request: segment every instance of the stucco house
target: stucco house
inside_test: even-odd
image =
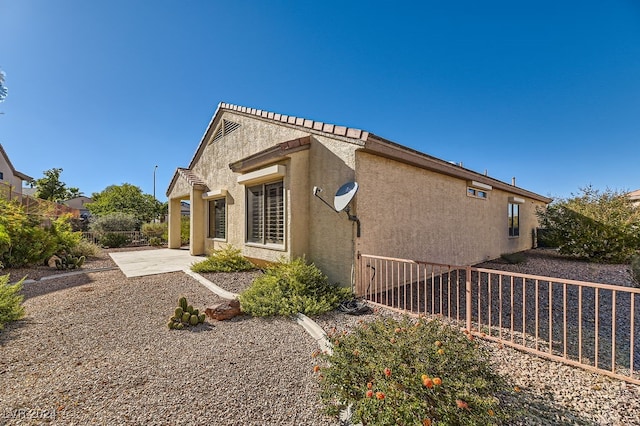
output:
[[[0,143],[0,191],[5,197],[10,191],[12,199],[22,195],[22,190],[23,182],[31,182],[33,178],[16,170],[12,164],[6,152],[2,146]]]
[[[246,257],[259,261],[270,261],[301,256],[313,262],[334,282],[349,285],[353,279],[355,261],[359,253],[453,264],[471,264],[533,247],[532,235],[537,225],[536,208],[548,204],[551,199],[395,143],[366,131],[220,102],[187,168],[177,168],[167,191],[169,202],[169,248],[180,248],[180,217],[181,201],[188,200],[190,204],[190,250],[193,255],[206,254],[211,249],[231,244],[241,249]],[[333,211],[322,199],[331,204],[336,190],[351,180],[358,183],[358,190],[350,205],[350,213]]]
[[[79,215],[81,219],[87,220],[92,216],[86,205],[92,203],[93,199],[89,197],[85,196],[79,196],[63,201],[63,204],[79,211]]]
[[[637,190],[627,193],[627,196],[635,206],[640,206],[640,189],[637,189]]]

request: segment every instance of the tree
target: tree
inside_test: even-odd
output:
[[[537,211],[541,226],[547,234],[548,239],[555,242],[562,254],[598,262],[613,263],[625,263],[640,250],[640,208],[636,208],[624,192],[607,189],[603,193],[589,186],[580,189],[581,194],[576,195],[572,194],[572,198],[554,201],[546,209]]]
[[[159,210],[160,204],[151,194],[143,194],[140,188],[131,184],[125,183],[121,185],[113,185],[109,186],[99,193],[92,193],[93,202],[86,205],[92,215],[98,216],[102,216],[114,213],[127,213],[132,215],[142,223],[152,221]]]
[[[0,72],[0,102],[4,101],[7,95],[8,91],[7,87],[4,85],[5,81],[5,77],[6,75],[1,69]]]
[[[45,177],[35,180],[36,191],[35,196],[38,198],[56,202],[64,201],[82,195],[79,189],[74,187],[68,188],[64,182],[60,181],[60,176],[63,170],[60,168],[53,168],[43,172],[44,176]]]

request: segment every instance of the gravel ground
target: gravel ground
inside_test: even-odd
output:
[[[26,319],[8,325],[0,335],[1,358],[0,363],[0,424],[40,424],[45,423],[71,425],[101,424],[154,425],[168,424],[179,425],[202,424],[231,425],[329,425],[334,421],[322,414],[311,354],[317,348],[316,342],[290,319],[256,319],[244,316],[222,322],[206,322],[189,331],[170,331],[165,325],[182,294],[196,307],[205,308],[220,300],[203,286],[181,272],[128,279],[118,270],[72,276],[26,284],[24,288]],[[215,282],[222,287],[238,286],[238,275],[219,274]],[[108,266],[109,258],[87,263],[87,268]],[[229,286],[225,285],[225,276],[232,278]]]
[[[321,413],[317,384],[312,373],[313,361],[310,355],[316,348],[315,341],[293,322],[285,319],[265,320],[240,317],[228,322],[205,323],[192,331],[169,331],[165,324],[179,296],[184,294],[195,307],[211,306],[218,298],[188,276],[178,273],[128,279],[117,270],[36,282],[25,286],[27,318],[8,325],[0,335],[2,354],[0,361],[0,424],[39,424],[43,421],[28,417],[53,418],[52,424],[191,424],[198,423],[264,425],[330,425],[336,422]],[[604,425],[640,425],[640,387],[558,363],[545,360],[488,342],[482,342],[491,351],[493,367],[521,389],[519,402],[526,410],[524,417],[513,424],[532,425],[567,424]],[[523,265],[496,264],[482,266],[503,269],[515,268],[519,272],[629,285],[631,280],[624,265],[599,265],[570,261],[535,251]],[[371,320],[381,315],[400,315],[377,308],[373,315],[352,316],[334,312],[313,319],[328,333],[352,329],[359,320]],[[227,291],[238,292],[247,287],[258,272],[233,274],[202,274]],[[113,266],[109,256],[88,261],[86,269]],[[13,410],[26,410],[23,420],[17,419]]]

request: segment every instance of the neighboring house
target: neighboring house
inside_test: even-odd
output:
[[[186,217],[190,216],[190,204],[186,202],[181,202],[181,216],[185,216]]]
[[[23,182],[29,182],[33,180],[33,178],[16,170],[13,166],[6,152],[0,143],[0,193],[6,198],[14,198],[22,195],[22,190]]]
[[[190,253],[197,255],[231,244],[240,248],[246,257],[260,261],[271,261],[302,256],[316,264],[332,281],[347,285],[352,282],[355,260],[360,253],[462,265],[475,263],[533,247],[532,235],[538,224],[535,209],[550,203],[551,199],[408,148],[365,131],[224,103],[220,103],[188,167],[177,169],[167,190],[169,202],[169,248],[180,248],[180,212],[182,199],[190,202]],[[343,212],[336,213],[315,196],[316,187],[324,190],[317,195],[332,204],[335,191],[348,181],[357,181],[359,188],[350,205],[352,219],[357,215],[361,228]]]
[[[63,202],[63,204],[75,209],[79,210],[79,214],[82,219],[87,220],[91,217],[91,212],[87,209],[86,205],[91,203],[94,201],[90,197],[82,196],[77,196],[79,197],[72,198]]]
[[[628,193],[627,195],[632,202],[635,206],[640,206],[640,189],[633,191]]]

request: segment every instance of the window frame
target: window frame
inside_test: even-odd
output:
[[[509,238],[518,238],[520,235],[520,203],[510,202],[508,204],[508,234]]]
[[[260,182],[245,185],[245,244],[249,246],[279,250],[285,250],[286,244],[287,232],[286,211],[287,213],[286,202],[286,193],[284,179],[281,177],[277,179]],[[281,236],[281,242],[268,242],[268,236],[270,232],[267,221],[267,217],[269,205],[267,198],[267,187],[280,184],[281,198],[281,213],[280,211],[282,225]],[[250,222],[253,217],[253,202],[250,198],[254,188],[260,188],[260,191],[261,215],[259,222],[261,226],[259,241],[251,240],[253,232],[250,228]]]
[[[467,196],[473,198],[485,200],[489,199],[488,198],[488,191],[485,189],[476,188],[468,185],[467,190]],[[484,196],[483,196],[479,194],[484,194]]]
[[[208,212],[208,221],[207,238],[209,238],[218,241],[227,241],[228,213],[228,205],[226,197],[215,197],[207,200]],[[216,212],[216,208],[215,204],[220,201],[224,201],[224,215],[223,219],[224,221],[223,232],[224,236],[222,237],[217,236],[218,227],[215,226],[217,217]],[[212,233],[212,229],[213,231],[213,236]]]

